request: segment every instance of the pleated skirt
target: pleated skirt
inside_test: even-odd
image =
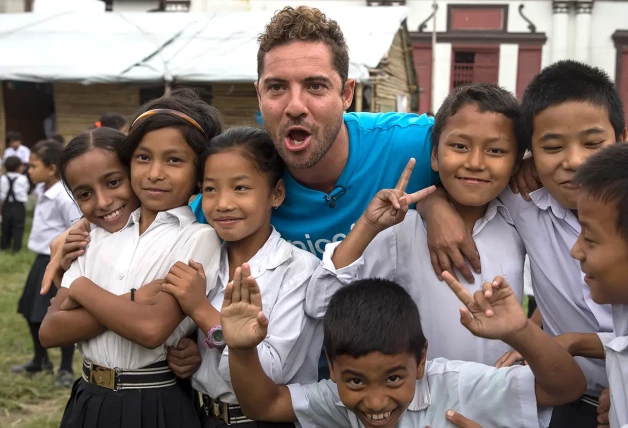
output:
[[[162,388],[115,391],[88,383],[83,378],[79,378],[75,383],[61,422],[60,428],[201,428],[199,417],[191,396],[178,384]]]
[[[53,285],[45,296],[40,294],[41,285],[46,268],[50,260],[50,255],[38,254],[31,268],[27,278],[23,292],[18,303],[18,313],[22,314],[29,323],[41,323],[45,316],[50,305],[50,301],[57,294],[57,288]]]

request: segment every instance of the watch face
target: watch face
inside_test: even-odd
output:
[[[221,329],[217,329],[219,330],[215,330],[212,335],[212,339],[217,343],[221,343],[224,342],[224,338],[223,333]]]

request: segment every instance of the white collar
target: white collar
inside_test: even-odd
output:
[[[280,234],[273,226],[271,234],[265,243],[251,259],[247,262],[250,266],[251,274],[254,278],[259,278],[265,271],[275,269],[281,265],[291,257],[293,249],[292,245],[282,239]],[[229,273],[228,257],[227,250],[228,242],[223,242],[221,250],[221,266],[219,276],[220,282],[227,285]]]
[[[540,209],[546,211],[551,209],[551,211],[555,217],[565,220],[575,231],[579,232],[581,228],[577,218],[572,211],[562,206],[545,188],[541,188],[530,193],[530,197],[533,203]]]
[[[152,223],[147,230],[159,224],[173,223],[178,223],[180,228],[183,228],[190,224],[194,223],[196,220],[193,212],[189,206],[187,205],[157,213],[157,215]],[[133,224],[139,224],[141,215],[141,206],[131,214],[125,228],[130,226]]]

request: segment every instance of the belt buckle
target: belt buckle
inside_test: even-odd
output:
[[[228,425],[230,425],[228,404],[222,403],[217,401],[211,400],[211,411],[212,415],[218,419],[222,420],[224,422]]]
[[[89,383],[93,384],[116,391],[117,391],[116,379],[117,377],[117,370],[97,365],[91,362],[90,361]]]

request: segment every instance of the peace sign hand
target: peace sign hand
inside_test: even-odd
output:
[[[483,287],[472,295],[448,272],[443,272],[443,278],[447,284],[465,306],[460,309],[460,322],[475,336],[508,342],[508,338],[523,330],[527,325],[528,321],[515,294],[503,277],[498,276],[491,282],[484,283]]]
[[[363,216],[367,223],[378,231],[384,230],[403,221],[408,210],[409,205],[419,201],[431,193],[436,189],[434,185],[411,194],[406,194],[406,189],[414,168],[416,161],[412,157],[407,164],[395,188],[380,190],[370,202]]]

